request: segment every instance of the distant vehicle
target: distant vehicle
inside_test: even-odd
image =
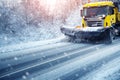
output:
[[[77,38],[85,40],[86,39],[94,40],[98,40],[102,39],[106,42],[104,43],[112,43],[113,39],[115,39],[116,34],[117,35],[120,35],[120,1],[118,0],[114,1],[116,0],[113,0],[109,1],[103,1],[97,2],[87,3],[83,5],[83,9],[81,11],[82,22],[81,26],[71,27],[65,26],[61,27],[61,32],[67,36],[69,36],[71,38]]]

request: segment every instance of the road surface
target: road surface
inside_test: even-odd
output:
[[[106,45],[108,44],[104,44],[80,43],[75,43],[64,41],[57,42],[38,46],[33,48],[28,48],[20,50],[6,52],[0,54],[0,80],[120,80],[120,39],[116,39],[112,44]]]

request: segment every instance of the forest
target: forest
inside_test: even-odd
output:
[[[80,17],[76,17],[78,16],[80,16],[79,11],[80,11],[79,8],[81,4],[81,0],[44,0],[1,0],[0,3],[0,35],[1,47],[3,43],[3,45],[6,45],[16,43],[32,41],[44,40],[48,39],[55,38],[61,35],[59,28],[60,27],[67,24],[75,24],[73,21],[77,22],[76,18],[80,19]],[[77,10],[77,15],[76,14],[75,10],[76,12]],[[74,18],[73,16],[77,16]],[[80,22],[79,20],[78,22]]]

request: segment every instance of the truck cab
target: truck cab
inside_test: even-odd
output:
[[[89,3],[84,5],[83,8],[83,10],[81,12],[82,21],[82,25],[80,26],[85,27],[104,27],[105,28],[110,27],[118,21],[116,13],[117,15],[118,12],[116,7],[115,7],[113,2],[109,1],[105,1],[103,2]]]

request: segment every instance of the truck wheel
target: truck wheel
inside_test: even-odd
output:
[[[115,35],[113,34],[113,30],[109,29],[107,31],[106,29],[105,36],[106,36],[105,39],[105,44],[111,44],[115,38]]]
[[[113,41],[115,37],[114,36],[114,35],[110,29],[108,32],[107,30],[107,34],[105,35],[107,35],[105,43],[107,44],[111,44]]]

